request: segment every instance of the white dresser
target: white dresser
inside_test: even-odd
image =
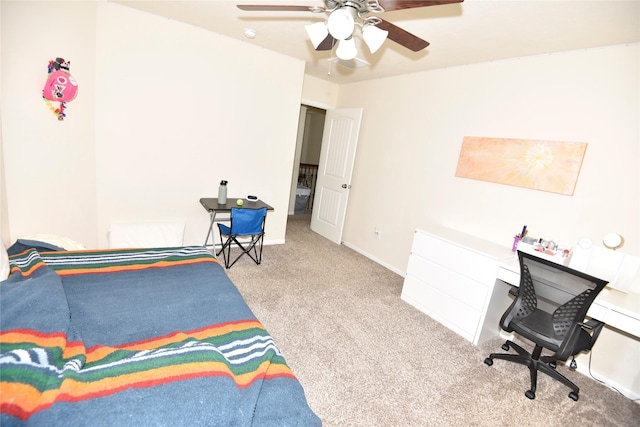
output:
[[[442,227],[432,227],[428,231],[416,230],[401,297],[405,301],[462,336],[476,345],[497,335],[500,331],[499,318],[511,301],[508,296],[508,285],[496,281],[500,262],[512,258],[514,254],[503,246],[457,231]]]

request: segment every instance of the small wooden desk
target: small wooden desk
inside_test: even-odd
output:
[[[216,222],[229,221],[230,219],[231,208],[259,209],[260,208],[266,207],[268,211],[272,211],[275,209],[261,200],[253,201],[246,199],[241,199],[245,202],[242,206],[238,206],[237,203],[238,198],[227,198],[227,204],[219,204],[217,198],[201,198],[200,202],[204,209],[208,211],[210,216],[210,223],[208,232],[203,246],[207,247],[210,235],[211,237],[211,244],[214,251],[215,251],[214,224]],[[217,215],[218,213],[229,214],[229,217],[219,218]]]

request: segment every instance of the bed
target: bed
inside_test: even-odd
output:
[[[0,283],[0,422],[1,426],[24,425],[105,425],[316,426],[322,423],[308,406],[303,389],[268,333],[252,312],[215,258],[203,247],[113,250],[49,251],[43,247],[14,247],[10,260],[10,277]]]

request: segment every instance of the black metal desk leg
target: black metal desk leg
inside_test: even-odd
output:
[[[203,246],[206,247],[209,239],[209,236],[211,236],[212,246],[212,250],[215,254],[215,243],[214,224],[216,215],[216,211],[215,210],[211,210],[209,211],[210,215],[210,223],[209,230],[207,235]]]

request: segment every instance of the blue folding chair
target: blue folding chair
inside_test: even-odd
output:
[[[267,207],[257,209],[245,208],[231,208],[230,221],[230,226],[218,223],[221,240],[223,244],[217,255],[222,253],[225,263],[227,269],[234,265],[243,255],[247,254],[258,266],[262,260],[262,250],[267,209]],[[233,243],[241,249],[241,253],[231,262],[231,247]],[[237,239],[246,238],[250,240],[242,242]]]

